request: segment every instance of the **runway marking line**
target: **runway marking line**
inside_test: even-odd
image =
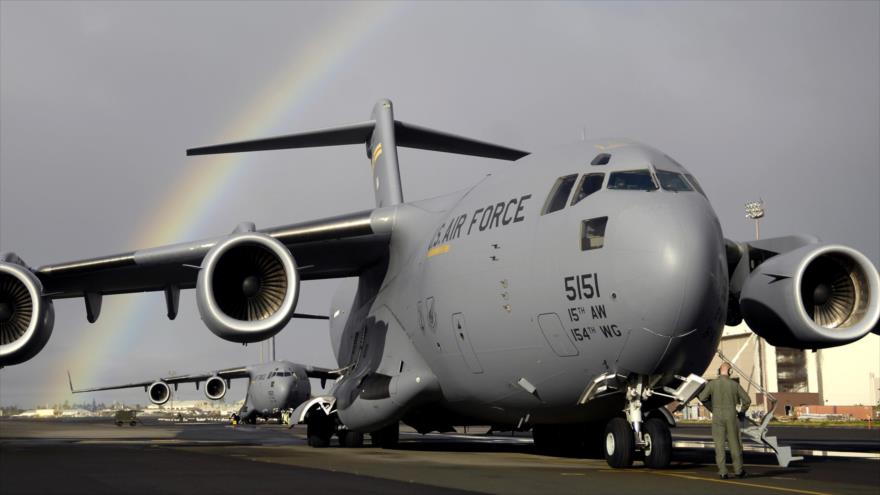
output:
[[[730,479],[724,480],[684,474],[674,473],[667,473],[654,471],[650,471],[647,473],[680,478],[685,479],[696,480],[728,484],[732,484],[757,488],[773,490],[796,493],[811,495],[832,495],[825,492],[821,492],[806,490],[787,488],[769,485],[736,481]]]

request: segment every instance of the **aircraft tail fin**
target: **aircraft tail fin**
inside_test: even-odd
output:
[[[382,99],[375,104],[370,121],[294,134],[187,149],[187,156],[201,155],[342,145],[366,144],[368,157],[371,161],[377,207],[388,206],[403,202],[402,192],[396,146],[514,161],[526,156],[528,152],[463,137],[409,124],[394,120],[392,104],[388,99]]]

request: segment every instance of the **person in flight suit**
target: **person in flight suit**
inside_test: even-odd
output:
[[[712,435],[715,445],[716,461],[721,479],[728,479],[725,448],[725,440],[728,442],[736,476],[742,478],[746,476],[743,466],[742,447],[738,414],[736,407],[739,402],[743,412],[750,406],[751,402],[747,393],[738,383],[730,378],[731,368],[730,364],[724,362],[719,369],[719,377],[707,383],[699,395],[699,400],[707,405],[712,413]]]

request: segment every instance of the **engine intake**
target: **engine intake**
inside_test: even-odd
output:
[[[30,270],[26,268],[18,257],[10,254],[0,258],[0,367],[22,363],[35,356],[43,348],[50,338],[54,324],[54,307],[52,301],[43,297],[42,285],[39,280]]]
[[[197,282],[197,302],[201,318],[212,332],[226,340],[243,343],[262,341],[278,333],[287,323],[294,312],[298,296],[299,278],[295,262],[287,248],[277,240],[263,234],[251,233],[234,234],[212,248],[205,257]]]
[[[767,259],[750,274],[743,287],[740,299],[740,308],[749,326],[772,345],[806,349],[816,349],[842,345],[859,339],[874,328],[880,318],[880,276],[869,260],[859,252],[845,246],[813,244]]]
[[[151,402],[157,405],[162,405],[168,402],[171,396],[171,391],[169,386],[164,381],[158,381],[151,384],[148,389],[148,395]]]
[[[208,399],[214,400],[218,400],[224,397],[227,391],[227,387],[226,380],[218,376],[211,376],[205,383],[205,394]]]

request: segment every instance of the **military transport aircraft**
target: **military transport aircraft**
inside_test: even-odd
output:
[[[812,350],[846,344],[880,328],[880,276],[868,258],[853,249],[802,235],[744,242],[725,239],[715,212],[694,176],[663,152],[627,139],[582,142],[535,154],[395,121],[390,100],[379,100],[369,121],[309,132],[191,149],[189,155],[355,144],[366,145],[377,207],[331,218],[257,230],[253,224],[242,223],[231,233],[217,238],[33,268],[11,253],[0,262],[1,365],[19,363],[35,355],[49,338],[54,318],[52,299],[83,297],[89,322],[98,319],[103,295],[164,290],[169,318],[177,315],[180,290],[195,288],[199,316],[213,333],[227,340],[246,343],[264,340],[284,328],[296,307],[300,280],[357,276],[356,287],[345,283],[331,304],[330,337],[339,366],[347,369],[328,394],[302,404],[293,418],[308,424],[309,436],[328,439],[337,427],[372,435],[374,443],[394,444],[400,420],[421,432],[446,431],[457,425],[488,424],[498,429],[532,429],[538,445],[592,442],[603,446],[608,463],[615,468],[632,464],[634,451],[642,451],[647,466],[665,467],[670,461],[672,417],[663,405],[693,397],[717,348],[723,326],[744,320],[771,344]],[[397,146],[513,161],[512,165],[466,189],[430,199],[404,202],[398,163]]]
[[[249,378],[244,404],[239,414],[243,422],[254,424],[257,418],[274,418],[281,419],[284,412],[291,412],[298,406],[311,398],[311,386],[308,378],[319,378],[323,381],[339,378],[339,371],[321,368],[283,361],[273,361],[265,363],[226,369],[205,373],[166,377],[149,381],[82,389],[75,389],[68,373],[70,389],[73,394],[143,387],[152,404],[163,405],[171,399],[171,385],[176,391],[180,383],[194,383],[197,390],[203,381],[205,396],[211,400],[221,400],[230,388],[230,380],[240,378]]]

